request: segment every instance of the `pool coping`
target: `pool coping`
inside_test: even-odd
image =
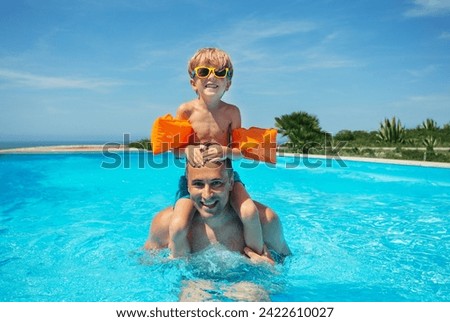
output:
[[[95,153],[102,152],[106,150],[117,150],[138,151],[139,149],[127,147],[123,145],[117,144],[113,144],[111,145],[66,145],[44,146],[36,146],[32,147],[16,148],[0,149],[0,154],[32,154],[71,153]]]
[[[0,154],[36,154],[69,153],[84,153],[113,152],[127,151],[128,152],[137,152],[142,151],[142,149],[132,148],[122,145],[116,144],[118,145],[68,145],[46,146],[39,146],[22,148],[0,149]],[[283,157],[292,157],[320,159],[327,159],[336,160],[377,163],[427,167],[444,168],[450,168],[450,163],[440,162],[421,161],[373,158],[359,157],[320,155],[314,155],[310,154],[306,156],[298,153],[289,153],[279,152],[276,156]]]
[[[311,158],[337,160],[348,161],[363,162],[372,163],[391,164],[411,166],[429,167],[442,168],[446,168],[450,169],[450,163],[425,161],[405,160],[391,159],[377,158],[359,157],[343,156],[317,155],[309,154],[306,158]],[[278,156],[283,157],[298,157],[302,158],[306,157],[302,154],[294,153],[277,153]]]

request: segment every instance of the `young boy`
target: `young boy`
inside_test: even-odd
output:
[[[215,149],[208,149],[204,152],[201,146],[190,145],[184,149],[176,151],[180,156],[184,154],[191,165],[199,164],[203,166],[204,160],[219,159],[238,159],[243,157],[238,149],[230,147],[231,130],[241,127],[240,110],[235,106],[222,101],[222,96],[230,88],[233,71],[231,60],[227,53],[217,48],[205,48],[200,50],[189,60],[188,71],[191,78],[190,83],[198,98],[182,104],[178,109],[176,115],[176,119],[189,120],[194,131],[193,143],[216,142],[221,148]],[[186,176],[181,176],[179,190],[177,195],[178,199],[175,204],[172,218],[169,227],[169,246],[172,258],[183,256],[191,252],[187,236],[194,211],[194,204],[189,198],[187,187]],[[231,204],[243,223],[245,241],[247,246],[259,254],[263,253],[263,242],[261,225],[257,208],[239,178],[238,174],[234,172],[234,185],[231,195]],[[205,207],[214,208],[214,204],[204,204]]]

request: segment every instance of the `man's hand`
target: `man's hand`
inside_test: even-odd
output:
[[[251,248],[247,247],[244,248],[244,251],[248,258],[253,262],[257,264],[262,263],[267,263],[271,265],[275,264],[274,260],[272,259],[268,250],[266,246],[264,244],[263,249],[263,253],[260,255],[253,251]]]

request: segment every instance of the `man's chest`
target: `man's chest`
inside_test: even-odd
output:
[[[244,241],[242,225],[238,223],[234,223],[225,225],[219,229],[211,230],[207,225],[203,224],[194,224],[191,229],[190,238],[192,252],[196,252],[201,250],[213,244],[220,244],[224,246],[229,250],[242,252],[245,246],[245,241]]]

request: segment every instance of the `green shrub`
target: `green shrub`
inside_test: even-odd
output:
[[[140,140],[135,142],[131,142],[128,146],[131,148],[143,149],[147,150],[151,150],[151,144],[149,139],[142,139]]]

